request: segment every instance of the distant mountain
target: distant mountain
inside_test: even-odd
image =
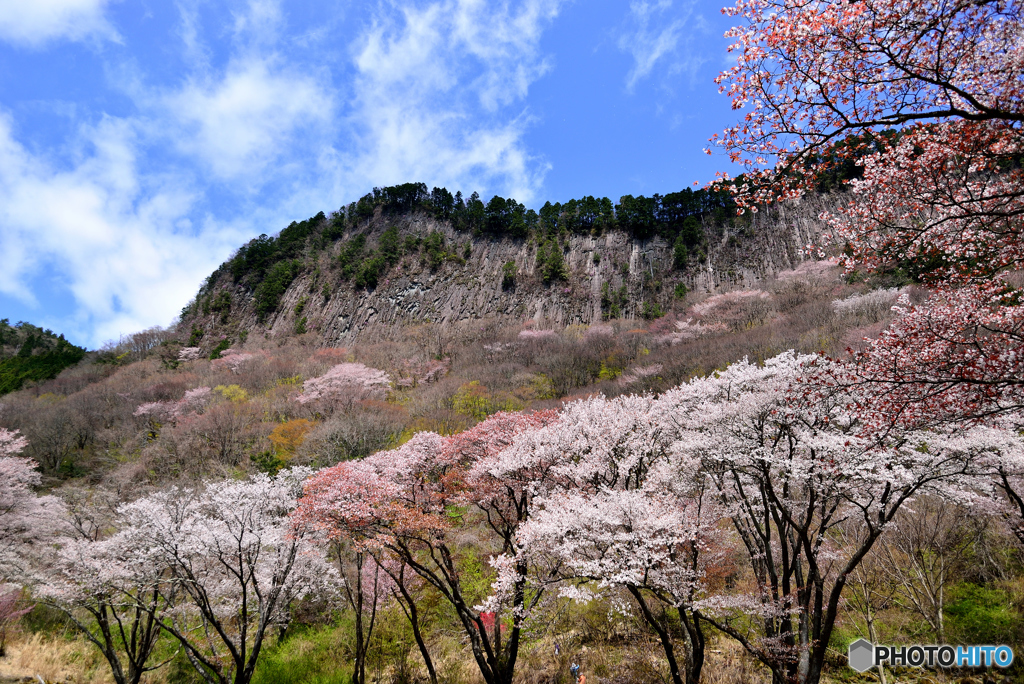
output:
[[[28,381],[40,381],[54,378],[63,370],[78,363],[84,358],[86,350],[72,344],[52,331],[24,322],[11,326],[8,319],[0,319],[0,396],[19,389]]]
[[[680,304],[688,291],[708,293],[751,286],[804,260],[802,249],[820,233],[819,213],[833,203],[832,195],[818,195],[739,217],[727,193],[693,189],[649,197],[623,196],[616,204],[607,198],[586,197],[563,204],[547,203],[538,211],[497,195],[485,204],[474,192],[469,198],[417,182],[375,190],[329,215],[322,213],[284,228],[276,237],[262,235],[247,244],[209,276],[195,299],[181,312],[180,342],[213,351],[255,332],[273,337],[314,332],[323,346],[336,345],[371,330],[422,322],[447,323],[494,317],[546,320],[558,325],[589,324],[604,318],[656,318]]]

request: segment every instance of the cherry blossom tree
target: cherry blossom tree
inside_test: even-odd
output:
[[[341,549],[348,548],[355,559],[367,565],[373,563],[386,569],[405,600],[403,607],[415,631],[419,635],[418,611],[405,581],[406,559],[425,547],[436,565],[439,553],[451,564],[453,555],[445,535],[452,523],[445,514],[446,502],[442,481],[447,480],[451,464],[442,464],[439,457],[445,439],[434,433],[420,432],[398,449],[377,453],[361,460],[343,462],[321,471],[307,481],[304,494],[294,515],[298,525],[316,532],[313,538]],[[354,590],[347,588],[350,605],[357,611],[357,642],[362,638],[361,607],[365,602],[360,585]],[[429,565],[420,565],[413,570],[430,582],[444,583],[443,575],[429,572]],[[420,636],[416,639],[434,682],[437,677],[424,642]],[[454,591],[442,592],[443,597],[461,596],[456,573],[452,573],[456,583]],[[400,567],[392,568],[396,558]],[[360,665],[356,662],[357,677]]]
[[[0,570],[14,572],[23,565],[24,559],[31,555],[31,549],[44,543],[55,530],[55,522],[60,516],[62,506],[54,496],[37,496],[32,488],[41,485],[41,477],[34,460],[17,456],[28,444],[28,440],[17,433],[0,427]]]
[[[50,548],[35,557],[29,581],[38,600],[63,612],[85,638],[99,649],[110,667],[113,679],[118,684],[138,684],[146,673],[158,669],[170,659],[153,664],[150,660],[162,631],[159,622],[162,611],[171,606],[176,598],[175,588],[165,586],[169,579],[166,569],[135,562],[134,549],[124,543],[127,535],[116,533],[117,525],[115,499],[98,492],[87,495],[76,492],[68,497],[65,520],[61,534]]]
[[[904,505],[925,492],[967,499],[977,485],[973,477],[994,454],[1018,447],[1019,438],[1012,432],[981,429],[953,437],[934,432],[902,432],[883,441],[861,435],[855,414],[847,410],[852,400],[835,394],[807,393],[799,377],[830,363],[827,359],[788,352],[759,366],[743,360],[710,377],[698,378],[665,394],[660,400],[665,422],[679,432],[672,450],[680,457],[697,461],[722,502],[730,509],[733,525],[749,557],[758,588],[754,594],[726,596],[706,604],[706,618],[772,669],[774,681],[818,682],[846,581]],[[763,628],[758,638],[751,638],[741,625],[756,615]],[[837,543],[840,525],[847,533],[842,544]],[[856,534],[849,534],[855,520]]]
[[[27,438],[18,435],[18,430],[11,431],[4,428],[0,428],[0,457],[9,457],[19,453],[28,445]]]
[[[299,525],[317,532],[311,538],[328,547],[338,563],[345,586],[344,595],[355,616],[356,648],[353,681],[365,676],[365,660],[373,629],[377,607],[391,595],[397,600],[409,620],[432,682],[436,682],[436,671],[420,630],[419,611],[412,593],[408,567],[401,555],[393,550],[398,545],[389,545],[386,531],[387,517],[399,514],[407,505],[389,498],[399,496],[401,490],[381,474],[395,475],[405,472],[392,456],[396,453],[406,458],[435,453],[443,439],[432,433],[419,433],[407,444],[407,448],[385,453],[388,464],[376,456],[358,461],[347,461],[320,472],[307,483],[304,497],[294,515]],[[415,526],[431,524],[411,511],[405,511],[415,517]],[[364,628],[364,617],[370,618]]]
[[[931,122],[946,120],[961,128],[942,134],[950,144],[969,130],[1016,137],[1024,117],[1021,105],[1021,6],[1010,2],[913,3],[908,0],[861,0],[857,2],[785,0],[741,0],[723,12],[744,22],[726,34],[736,41],[730,48],[737,62],[717,78],[736,110],[747,110],[741,122],[711,139],[747,170],[740,200],[749,204],[798,193],[824,165],[858,158],[878,143],[888,147],[876,132],[897,128],[912,137],[928,132]],[[843,146],[834,145],[853,133],[865,134]]]
[[[733,159],[746,165],[745,182],[733,185],[741,204],[753,207],[756,203],[799,194],[832,165],[862,165],[864,177],[850,181],[851,192],[827,218],[847,269],[888,270],[900,267],[934,288],[934,297],[920,306],[902,305],[898,322],[854,358],[853,368],[838,381],[870,385],[872,398],[859,406],[863,416],[876,427],[897,424],[909,429],[982,420],[1024,408],[1020,362],[1022,333],[1021,292],[1006,274],[1021,268],[1024,206],[1024,168],[1018,163],[1024,141],[1024,71],[1021,4],[1009,2],[916,3],[903,0],[809,3],[798,0],[742,0],[726,12],[745,22],[731,31],[738,63],[719,78],[737,109],[747,109],[744,119],[718,139]]]
[[[433,588],[452,606],[464,630],[484,681],[490,684],[511,683],[519,647],[523,616],[540,595],[526,596],[525,583],[511,592],[512,625],[507,640],[502,640],[500,619],[486,625],[483,614],[494,612],[494,606],[478,606],[463,583],[460,565],[465,551],[462,530],[476,521],[470,511],[480,511],[494,536],[483,543],[497,554],[512,548],[516,527],[527,518],[530,496],[516,486],[504,487],[485,472],[474,472],[474,464],[507,445],[517,434],[555,419],[552,412],[537,415],[497,414],[464,434],[448,439],[433,433],[419,433],[397,449],[377,453],[359,462],[345,462],[322,471],[308,481],[303,499],[295,515],[299,525],[312,527],[328,539],[349,540],[368,549],[384,549]]]
[[[670,451],[673,432],[663,429],[653,397],[628,396],[610,400],[600,397],[567,405],[557,422],[525,432],[508,447],[481,462],[495,481],[533,493],[533,510],[518,530],[516,556],[504,563],[498,589],[509,588],[518,577],[507,571],[519,565],[547,563],[542,579],[561,581],[563,594],[585,601],[597,594],[579,581],[596,583],[597,593],[607,588],[623,588],[631,595],[642,615],[661,640],[673,682],[699,682],[705,652],[698,600],[707,566],[716,556],[722,511],[707,496],[694,468],[676,462]],[[678,644],[667,622],[666,609],[676,611],[683,629],[683,640]]]
[[[990,476],[993,487],[999,496],[992,499],[995,515],[1002,518],[1020,543],[1024,544],[1024,450],[1016,440],[1007,439],[1005,444],[986,461],[984,472]],[[1010,430],[1002,430],[1000,434],[1013,434],[1016,427],[1016,421],[1004,421],[1010,423]],[[1015,434],[1020,434],[1018,428]]]
[[[105,530],[116,529],[112,505],[96,505],[103,497],[97,494],[91,503],[82,497],[72,497],[66,504],[53,496],[38,497],[30,489],[41,482],[33,460],[6,456],[0,458],[0,559],[6,572],[31,587],[39,600],[64,612],[88,640],[98,647],[110,666],[113,679],[119,684],[138,684],[144,674],[161,666],[148,664],[160,632],[156,616],[166,600],[156,589],[162,571],[145,565],[132,565],[130,554],[117,539],[104,538]],[[0,428],[0,449],[6,454],[18,453],[28,441]]]
[[[835,244],[848,271],[905,271],[932,289],[932,296],[922,304],[899,303],[894,324],[844,364],[831,364],[807,377],[808,385],[824,395],[830,387],[843,396],[859,420],[858,434],[886,443],[919,429],[999,436],[972,426],[982,423],[1013,430],[1024,424],[1024,383],[1021,365],[1024,321],[1019,275],[1024,231],[1024,169],[1019,162],[1024,140],[1024,72],[1022,5],[1010,2],[913,3],[903,0],[809,3],[792,0],[743,0],[727,12],[745,21],[732,31],[738,63],[721,76],[736,109],[748,109],[741,123],[727,130],[720,141],[733,159],[746,165],[747,176],[733,186],[743,206],[799,194],[830,166],[857,164],[864,170],[834,211],[825,215]],[[1003,494],[1002,509],[1016,535],[1024,541],[1024,479],[1019,448],[1004,443],[985,464],[994,484]]]
[[[372,398],[383,398],[390,385],[390,380],[384,371],[368,367],[360,363],[343,363],[333,366],[326,374],[304,381],[303,391],[294,398],[301,404],[315,403],[332,409],[341,406],[349,406],[357,400]]]
[[[512,476],[507,471],[497,475],[492,468],[496,458],[519,438],[558,422],[558,412],[549,410],[530,413],[500,412],[449,439],[445,446],[445,456],[465,468],[465,500],[482,513],[487,526],[501,547],[493,549],[501,555],[491,561],[501,576],[502,589],[489,598],[473,620],[482,635],[481,644],[488,659],[498,665],[490,668],[505,672],[501,675],[511,678],[517,658],[525,618],[543,596],[543,587],[536,587],[531,597],[526,591],[531,571],[531,562],[515,554],[517,536],[521,527],[530,518],[534,496],[544,478],[543,465],[539,471],[529,466]],[[503,614],[507,611],[511,620],[511,628],[503,642]],[[490,636],[483,613],[491,613]]]
[[[244,352],[238,349],[231,348],[221,351],[219,358],[214,360],[211,365],[215,367],[226,366],[234,373],[238,373],[248,362],[256,358],[259,355],[248,352]]]
[[[308,469],[285,470],[275,478],[260,474],[246,481],[209,482],[202,490],[173,488],[129,503],[120,509],[122,542],[137,570],[162,569],[171,579],[155,586],[171,605],[158,615],[159,626],[176,639],[199,674],[210,684],[247,684],[253,675],[268,627],[288,624],[290,601],[315,590],[327,594],[338,584],[333,570],[313,548],[301,528],[294,528],[290,516]],[[171,591],[180,594],[179,600],[172,601]]]
[[[199,387],[186,391],[182,399],[175,401],[167,401],[149,402],[139,405],[133,413],[134,416],[151,416],[158,420],[176,421],[184,416],[201,412],[212,398],[212,390],[208,387]]]

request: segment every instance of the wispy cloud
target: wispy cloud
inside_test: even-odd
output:
[[[10,117],[0,115],[0,226],[0,247],[8,266],[0,272],[0,291],[30,303],[34,296],[25,281],[32,271],[45,270],[74,296],[80,311],[70,326],[92,344],[155,324],[167,324],[182,305],[182,293],[190,290],[217,264],[219,256],[242,238],[238,232],[213,226],[194,227],[188,217],[197,197],[180,178],[140,174],[137,162],[135,133],[130,123],[110,118],[80,131],[83,154],[71,168],[62,168],[30,152],[14,140]]]
[[[107,63],[110,87],[133,105],[114,116],[87,110],[74,115],[76,136],[49,149],[21,140],[12,115],[0,109],[0,251],[9,267],[0,271],[0,294],[32,304],[43,278],[75,299],[78,313],[73,321],[36,320],[95,344],[141,328],[169,323],[207,275],[238,245],[259,232],[272,233],[290,221],[356,198],[373,186],[416,180],[449,187],[500,193],[526,202],[536,197],[548,165],[531,154],[523,138],[533,119],[524,102],[530,87],[551,68],[539,45],[543,33],[557,15],[561,0],[528,0],[515,6],[498,0],[447,0],[378,6],[378,13],[348,27],[346,42],[333,37],[303,52],[292,43],[288,15],[273,0],[236,0],[213,21],[201,3],[185,0],[177,4],[180,23],[173,30],[183,68],[168,80],[130,59]]]
[[[38,47],[48,42],[59,39],[81,40],[94,39],[120,41],[118,33],[108,21],[104,13],[108,0],[0,0],[0,39],[22,46]]]
[[[216,178],[223,180],[243,180],[260,176],[267,166],[286,155],[303,126],[321,124],[328,120],[332,107],[331,95],[312,77],[285,68],[276,68],[266,61],[254,59],[231,64],[219,80],[190,80],[183,88],[161,96],[155,104],[164,111],[171,125],[171,139],[180,150],[200,160]]]
[[[516,7],[479,0],[457,0],[410,7],[379,16],[356,42],[355,64],[358,71],[353,90],[356,94],[350,119],[356,156],[350,176],[384,184],[417,178],[440,184],[502,192],[527,201],[535,196],[548,166],[530,156],[522,139],[531,116],[522,103],[530,85],[546,72],[550,66],[539,49],[541,34],[558,13],[559,0],[532,0]]]
[[[681,6],[673,6],[673,0],[634,0],[630,5],[630,11],[619,41],[619,48],[632,56],[634,63],[626,78],[626,89],[632,91],[639,82],[651,76],[657,66],[665,77],[675,78],[685,74],[692,79],[701,65],[708,59],[690,49],[689,35],[696,32],[707,33],[707,26],[702,16],[696,13],[694,0],[684,1]]]

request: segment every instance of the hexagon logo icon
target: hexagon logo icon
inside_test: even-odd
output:
[[[849,645],[848,652],[848,661],[851,668],[859,673],[864,672],[873,666],[874,662],[873,654],[874,648],[872,644],[865,639],[861,638]]]

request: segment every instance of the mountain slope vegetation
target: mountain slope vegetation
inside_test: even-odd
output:
[[[794,268],[805,259],[800,250],[818,231],[817,214],[832,202],[825,194],[775,212],[738,217],[727,192],[693,189],[649,197],[623,196],[618,203],[593,196],[531,210],[514,200],[495,196],[485,204],[475,193],[467,199],[439,187],[429,191],[423,183],[380,188],[328,215],[322,212],[285,228],[275,237],[263,235],[245,244],[210,276],[180,318],[191,344],[209,350],[225,337],[237,340],[253,332],[278,337],[314,330],[325,345],[342,345],[370,331],[392,335],[402,326],[430,321],[448,323],[498,316],[550,321],[562,326],[619,318],[655,318],[671,309],[689,291],[715,292],[751,286],[777,272]]]
[[[85,356],[85,349],[72,344],[51,330],[43,329],[26,322],[20,322],[12,326],[7,318],[0,321],[0,396],[19,389],[26,383],[53,379],[63,370],[80,362]]]

